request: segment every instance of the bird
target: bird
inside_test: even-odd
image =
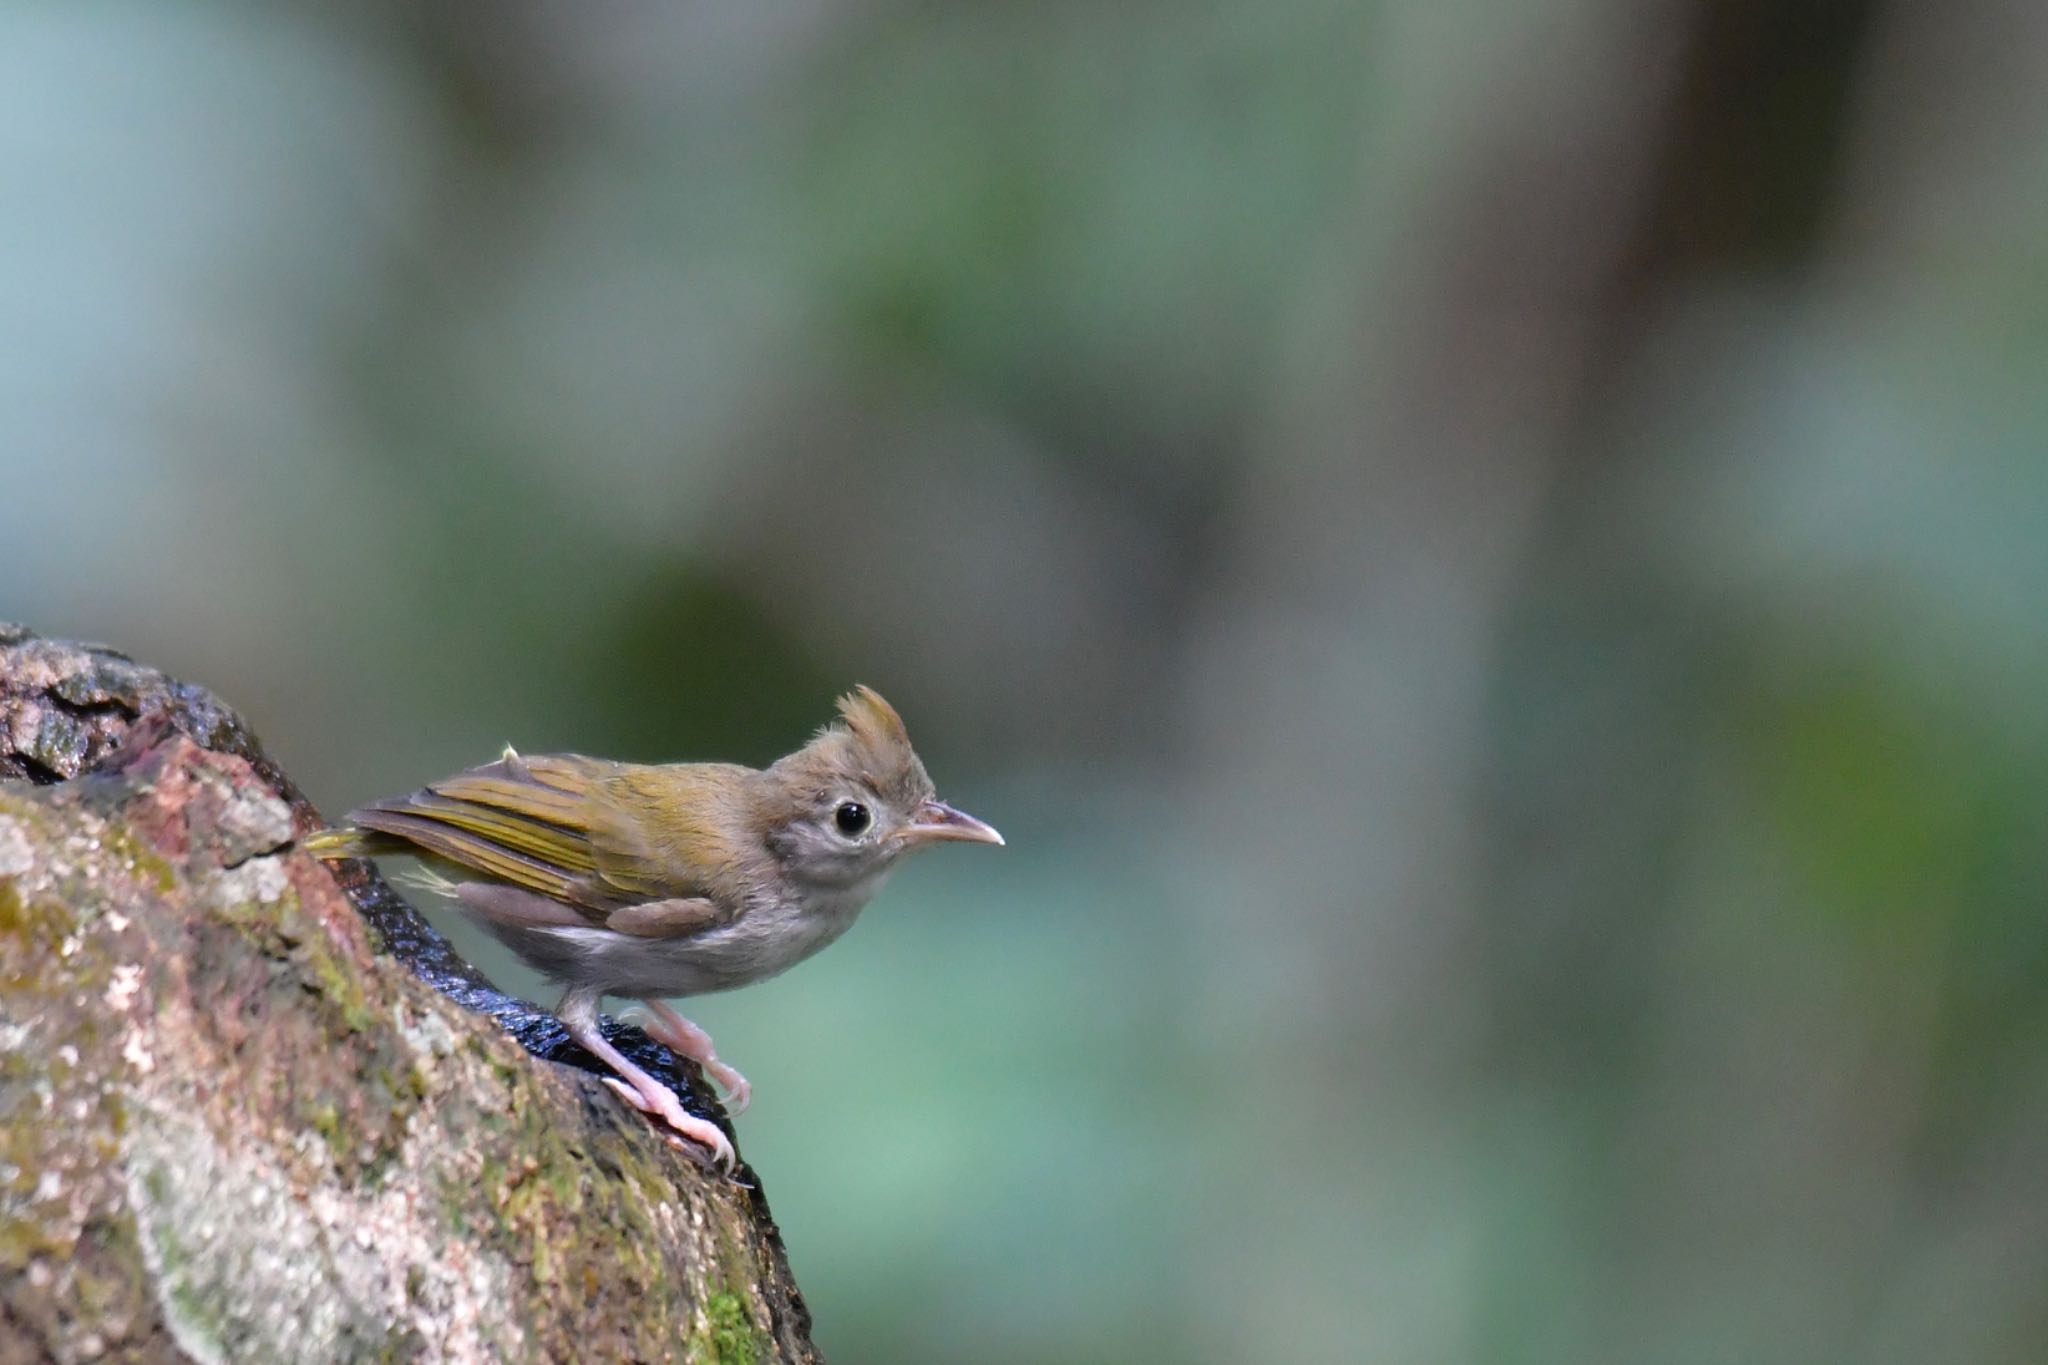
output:
[[[847,930],[907,853],[949,841],[1004,845],[996,828],[941,801],[894,707],[861,684],[837,700],[838,718],[793,752],[762,769],[727,763],[634,764],[572,754],[503,756],[399,797],[369,802],[305,842],[322,859],[412,854],[460,879],[437,878],[466,915],[563,991],[555,1012],[571,1038],[615,1073],[603,1080],[626,1104],[665,1123],[674,1137],[702,1145],[721,1172],[736,1165],[732,1144],[716,1125],[686,1112],[675,1092],[621,1054],[599,1032],[599,1003],[607,995],[641,1000],[648,1036],[699,1064],[725,1091],[731,1113],[743,1112],[752,1094],[745,1076],[719,1058],[708,1035],[665,1001],[734,988],[776,975],[832,943]]]

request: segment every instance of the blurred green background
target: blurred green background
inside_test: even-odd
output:
[[[1067,5],[381,3],[14,5],[0,13],[0,615],[117,646],[223,693],[329,812],[489,757],[499,748],[765,761],[797,743],[859,679],[900,706],[945,796],[1001,826],[1010,848],[935,853],[905,872],[844,942],[784,978],[691,1008],[758,1088],[742,1125],[832,1358],[852,1362],[2024,1362],[2048,1350],[2048,92],[2048,8],[2014,3],[1182,0]]]

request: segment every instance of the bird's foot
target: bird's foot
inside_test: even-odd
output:
[[[709,1034],[659,1000],[644,1001],[650,1014],[642,1021],[643,1030],[652,1038],[679,1055],[695,1061],[726,1093],[725,1105],[729,1113],[736,1116],[744,1112],[750,1103],[752,1085],[740,1071],[721,1060],[716,1054]]]
[[[736,1153],[726,1135],[713,1123],[688,1113],[673,1092],[656,1084],[650,1089],[642,1089],[622,1079],[606,1076],[602,1081],[633,1108],[661,1119],[673,1130],[669,1140],[680,1148],[684,1137],[709,1150],[713,1163],[721,1173],[729,1174],[737,1164]]]

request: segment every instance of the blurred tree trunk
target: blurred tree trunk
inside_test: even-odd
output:
[[[42,640],[0,624],[0,1360],[483,1360],[814,1361],[808,1317],[758,1190],[710,1174],[614,1099],[589,1072],[528,1055],[584,1061],[539,1014],[492,991],[362,863],[331,869],[294,846],[320,819],[215,698],[102,650]],[[693,1109],[713,1112],[700,1080],[636,1034],[621,1034],[654,1066],[668,1066]]]

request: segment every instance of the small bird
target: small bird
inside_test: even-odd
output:
[[[637,765],[574,755],[521,756],[508,748],[499,760],[349,813],[346,826],[311,835],[306,846],[323,859],[410,853],[456,869],[464,879],[447,887],[468,915],[565,991],[556,1012],[572,1038],[617,1073],[605,1081],[627,1103],[708,1148],[720,1170],[733,1167],[734,1150],[717,1126],[687,1113],[674,1093],[607,1043],[598,1030],[598,1004],[605,994],[639,998],[651,1014],[644,1028],[656,1041],[697,1062],[725,1089],[733,1113],[745,1109],[752,1089],[740,1073],[719,1059],[707,1034],[664,1003],[664,998],[731,989],[774,976],[844,934],[904,854],[945,840],[1003,845],[996,829],[940,801],[896,711],[875,690],[861,685],[838,701],[840,720],[765,770],[720,763]]]

